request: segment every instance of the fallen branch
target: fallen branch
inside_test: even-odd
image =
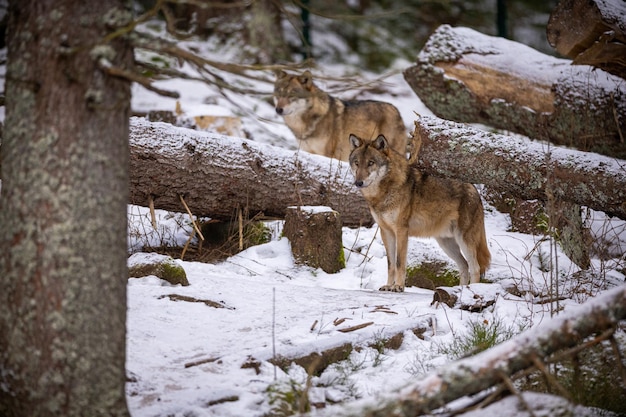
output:
[[[362,329],[371,325],[375,323],[373,322],[368,322],[346,328],[338,329],[339,332],[346,333]]]
[[[187,368],[204,364],[218,361],[221,357],[210,357],[212,358],[207,358],[190,362],[185,363],[184,367]]]
[[[441,367],[405,389],[399,396],[389,395],[386,399],[366,400],[339,409],[335,407],[315,415],[378,417],[403,417],[423,415],[462,397],[476,394],[497,385],[502,382],[502,375],[511,375],[534,366],[534,358],[546,358],[561,350],[575,346],[588,337],[617,326],[620,320],[626,319],[626,284],[596,296],[579,307],[570,310],[488,350],[471,357],[462,359]]]
[[[234,307],[230,307],[222,303],[209,300],[199,299],[192,297],[183,295],[175,294],[169,294],[167,295],[163,295],[159,297],[159,299],[168,298],[172,301],[196,302],[203,303],[209,307],[218,308],[223,308],[231,310],[235,309]]]

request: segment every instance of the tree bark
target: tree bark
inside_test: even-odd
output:
[[[98,62],[129,68],[133,62],[133,50],[120,38],[98,45],[110,30],[128,23],[133,17],[118,0],[102,0],[97,2],[14,0],[9,2],[8,59],[6,85],[6,117],[1,156],[0,241],[0,409],[1,416],[128,416],[125,393],[127,245],[126,215],[128,196],[128,121],[130,109],[130,83],[107,75],[99,67]]]
[[[195,216],[231,221],[238,208],[246,208],[251,216],[261,213],[267,217],[284,217],[289,206],[328,206],[340,213],[344,226],[371,225],[372,219],[367,204],[360,193],[353,185],[353,179],[347,163],[311,154],[290,151],[241,139],[213,135],[160,123],[152,123],[132,117],[130,127],[130,203],[148,207],[152,197],[155,209],[184,212],[180,195]]]
[[[573,59],[574,64],[585,64],[600,68],[626,80],[626,24],[626,7],[622,0],[561,0],[552,11],[547,26],[547,39],[551,46],[564,56]]]
[[[460,122],[480,123],[558,144],[626,159],[626,90],[622,79],[589,66],[571,65],[571,61],[547,56],[521,44],[504,39],[487,36],[466,28],[453,28],[444,24],[430,38],[418,56],[416,64],[404,70],[404,77],[425,104],[439,117]]]
[[[414,137],[422,143],[418,163],[422,171],[436,175],[455,178],[475,184],[484,184],[498,191],[508,192],[525,200],[538,199],[544,201],[551,199],[573,202],[626,220],[626,162],[594,154],[550,146],[535,142],[486,132],[464,125],[432,117],[420,117],[415,123]]]
[[[595,297],[570,312],[562,314],[488,350],[471,357],[454,362],[440,368],[405,389],[398,398],[378,398],[374,401],[364,402],[357,406],[353,404],[340,410],[334,408],[325,415],[342,416],[383,417],[403,417],[423,415],[462,397],[478,393],[503,382],[503,376],[509,376],[533,366],[536,358],[542,360],[560,350],[575,346],[587,337],[617,326],[620,320],[626,319],[626,286],[622,285]]]
[[[249,18],[246,25],[248,37],[248,44],[255,53],[255,57],[260,64],[268,65],[278,62],[282,62],[289,59],[289,53],[288,48],[283,36],[281,15],[281,11],[275,2],[270,0],[257,0],[251,3],[249,14]]]
[[[346,267],[343,249],[341,216],[335,211],[325,207],[305,207],[288,207],[283,229],[283,235],[289,239],[292,253],[296,262],[315,268],[320,268],[327,273],[333,274]]]

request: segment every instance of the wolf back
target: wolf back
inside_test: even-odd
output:
[[[403,291],[405,284],[408,237],[434,237],[446,254],[455,261],[459,269],[461,285],[479,282],[480,276],[484,274],[490,262],[490,255],[486,240],[483,205],[474,185],[450,179],[439,178],[424,174],[401,155],[389,148],[386,138],[381,135],[372,141],[366,141],[355,135],[350,135],[351,146],[350,165],[355,178],[355,184],[361,191],[368,203],[372,214],[379,227],[388,258],[388,283],[379,289],[386,291]]]
[[[334,97],[324,92],[315,85],[311,73],[307,71],[300,75],[291,75],[278,70],[274,91],[274,99],[276,112],[284,117],[285,122],[298,140],[300,148],[305,151],[347,161],[351,150],[349,135],[353,133],[363,138],[376,138],[380,133],[391,139],[389,145],[403,154],[407,151],[407,136],[406,128],[397,108],[389,103],[371,100],[359,100],[345,101]]]

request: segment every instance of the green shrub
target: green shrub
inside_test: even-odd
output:
[[[495,317],[491,321],[483,320],[470,321],[469,327],[468,331],[454,338],[450,345],[439,345],[439,352],[448,356],[453,359],[457,359],[473,355],[488,349],[496,345],[509,339],[522,330],[520,329],[514,329],[513,326],[506,325],[500,318]]]

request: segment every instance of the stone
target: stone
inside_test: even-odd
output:
[[[189,284],[185,271],[172,257],[155,253],[145,253],[139,252],[130,256],[127,261],[129,274],[129,278],[139,278],[152,275],[164,280],[174,285],[188,286]]]

